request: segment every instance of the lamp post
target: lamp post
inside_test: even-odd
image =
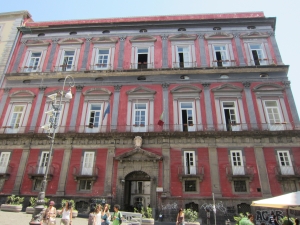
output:
[[[48,160],[42,183],[40,192],[39,192],[35,208],[32,218],[32,219],[29,224],[33,225],[36,224],[40,225],[45,202],[44,203],[45,194],[47,186],[47,179],[52,156],[53,152],[53,148],[54,144],[56,131],[61,113],[62,99],[65,92],[65,98],[69,99],[73,99],[72,98],[71,88],[75,86],[75,83],[73,77],[69,75],[67,75],[64,80],[63,86],[62,90],[57,93],[48,96],[52,101],[52,110],[46,112],[46,113],[49,117],[49,122],[41,127],[42,128],[48,131],[48,136],[47,136],[50,140],[50,148],[49,153]],[[64,91],[66,82],[69,78],[69,88],[67,92]],[[59,93],[59,98],[60,98],[58,103],[57,101],[57,97]]]

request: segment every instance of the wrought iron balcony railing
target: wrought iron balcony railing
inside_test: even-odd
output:
[[[173,68],[177,69],[184,68],[196,68],[197,66],[197,62],[195,61],[193,62],[173,62]]]
[[[37,177],[43,177],[45,175],[46,167],[47,166],[42,166],[30,165],[28,168],[28,169],[27,173],[29,178],[32,179],[36,178]],[[47,179],[51,180],[53,176],[54,172],[54,168],[51,164],[49,167],[48,176],[47,174]]]
[[[53,68],[53,72],[63,72],[76,71],[77,69],[75,65],[70,65],[62,64],[64,65],[56,66]]]
[[[82,180],[88,180],[95,181],[98,177],[98,167],[82,167],[79,165],[73,167],[73,177],[75,181]]]
[[[3,179],[7,180],[10,176],[12,171],[12,167],[9,165],[5,166],[7,167],[0,167],[0,178]]]
[[[203,180],[204,176],[204,167],[200,166],[178,166],[178,177],[180,181],[181,181],[188,178],[195,178],[199,180],[201,182]]]
[[[236,60],[213,60],[211,64],[211,67],[235,67],[236,65]]]
[[[38,66],[25,66],[23,67],[19,67],[19,72],[22,73],[32,73],[41,72],[42,70],[43,69]]]
[[[276,176],[279,181],[286,180],[300,180],[300,167],[296,166],[276,166],[275,168],[275,172]]]
[[[93,64],[95,65],[90,65],[89,70],[110,70],[112,69],[111,64]]]
[[[103,126],[105,125],[93,126],[89,125],[75,126],[59,126],[56,130],[57,133],[66,133],[70,132],[75,133],[107,133],[112,132],[116,133],[133,132],[189,132],[212,131],[225,131],[229,132],[250,131],[272,131],[295,130],[300,130],[300,126],[294,126],[288,123],[264,124],[250,124],[236,123],[234,124],[164,124],[161,126],[157,124],[149,125],[135,125],[137,124],[129,125],[111,125]],[[22,126],[18,127],[4,126],[0,128],[0,134],[3,133],[9,134],[18,133],[46,133],[48,132],[40,127],[24,127]]]
[[[274,59],[262,58],[261,59],[251,60],[248,62],[249,67],[250,66],[261,66],[272,65],[276,65],[275,62],[275,60]]]
[[[130,66],[131,69],[142,69],[140,70],[147,69],[152,69],[154,68],[153,63],[151,63],[143,62],[144,63],[141,62],[137,63],[131,63]]]
[[[237,166],[227,165],[226,168],[226,175],[229,181],[236,180],[244,179],[248,179],[251,181],[252,181],[254,174],[254,168],[250,166]]]

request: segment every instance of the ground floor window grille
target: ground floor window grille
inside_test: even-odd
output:
[[[92,181],[86,180],[80,180],[80,183],[79,190],[83,191],[86,190],[91,190],[92,185]]]
[[[247,186],[246,181],[234,181],[234,191],[237,192],[247,192]]]
[[[185,192],[195,192],[196,190],[196,181],[194,180],[186,180],[185,183]]]
[[[34,182],[34,189],[33,187],[34,191],[40,191],[41,190],[42,180],[40,179],[35,179]]]

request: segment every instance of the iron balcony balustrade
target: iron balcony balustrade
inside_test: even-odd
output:
[[[250,60],[248,63],[249,66],[260,66],[275,65],[276,67],[275,60],[273,59],[263,58],[259,58],[259,59]]]
[[[254,175],[254,168],[251,166],[236,166],[228,165],[225,167],[226,171],[226,176],[229,181],[241,180],[245,180],[246,179],[250,181],[250,183],[253,179]]]
[[[0,167],[0,179],[3,179],[8,180],[12,172],[13,168],[12,166],[8,165],[5,167]]]
[[[89,70],[93,71],[100,70],[111,70],[112,68],[111,64],[107,64],[103,63],[101,64],[97,64],[91,65],[89,66]]]
[[[77,165],[73,167],[73,177],[75,181],[84,180],[96,181],[98,177],[98,174],[99,168],[94,166],[95,167],[83,167],[79,165]]]
[[[43,69],[38,66],[26,66],[22,67],[19,67],[19,68],[18,72],[21,73],[37,73],[43,71],[41,70]]]
[[[173,69],[189,68],[197,68],[197,63],[196,61],[192,62],[175,62],[177,61],[173,62]]]
[[[73,72],[78,70],[77,69],[75,65],[70,65],[62,64],[64,65],[54,66],[52,72],[71,72],[69,71]]]
[[[181,182],[185,179],[189,179],[191,178],[198,179],[200,183],[201,181],[202,183],[204,176],[204,167],[202,166],[178,166],[178,177]]]
[[[141,62],[137,62],[139,63],[131,63],[130,66],[131,69],[145,70],[150,69],[154,69],[154,67],[153,63]]]
[[[236,60],[213,60],[211,63],[211,67],[217,68],[218,67],[236,67]]]
[[[289,123],[262,124],[244,124],[240,123],[230,124],[191,124],[165,124],[161,126],[157,124],[151,125],[138,124],[128,125],[119,125],[115,126],[111,125],[102,125],[96,126],[92,125],[72,126],[58,126],[56,133],[97,133],[120,132],[118,133],[127,132],[189,132],[212,131],[225,131],[229,132],[250,131],[273,131],[296,130],[300,130],[298,126],[294,127]],[[31,127],[29,126],[25,127],[21,126],[15,127],[8,126],[4,126],[0,128],[0,134],[33,133],[46,133],[48,132],[40,127]]]
[[[28,168],[27,174],[30,179],[40,178],[44,177],[45,172],[46,170],[46,166],[40,166],[34,165],[30,165]],[[49,167],[48,176],[47,174],[47,179],[50,180],[53,178],[54,170],[55,170],[53,166],[51,164]]]
[[[277,166],[274,168],[275,170],[276,177],[279,182],[287,180],[291,180],[300,181],[300,167],[296,166]]]

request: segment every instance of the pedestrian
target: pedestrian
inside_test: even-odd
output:
[[[101,225],[108,225],[110,224],[111,216],[109,211],[110,207],[110,205],[109,204],[105,204],[104,206],[104,210],[103,208],[101,219],[102,217],[102,221]]]
[[[207,207],[206,211],[207,223],[207,225],[210,225],[210,211]]]
[[[102,220],[101,215],[102,217],[102,207],[101,205],[97,205],[96,207],[94,221],[94,225],[101,225]]]
[[[182,208],[180,208],[178,212],[177,217],[176,225],[184,225],[184,212]]]
[[[113,221],[112,225],[120,225],[122,222],[122,215],[120,211],[118,210],[120,210],[120,206],[117,204],[115,205],[114,206],[114,211],[113,218],[112,216]]]
[[[248,215],[248,221],[249,219],[250,223],[254,225],[254,216],[251,214]]]
[[[272,211],[270,216],[269,217],[269,221],[271,225],[275,225],[274,212]]]
[[[66,225],[71,225],[72,221],[72,203],[70,201],[66,201],[66,202],[63,208],[62,207],[61,216],[62,214],[61,224]]]
[[[295,225],[299,225],[299,219],[297,217],[295,220]]]
[[[88,225],[94,225],[95,217],[95,204],[91,204],[90,207],[90,211],[88,221]]]
[[[45,211],[43,217],[43,224],[46,225],[55,225],[56,223],[56,217],[57,211],[56,213],[56,208],[54,207],[55,203],[54,201],[50,201],[49,206]]]

